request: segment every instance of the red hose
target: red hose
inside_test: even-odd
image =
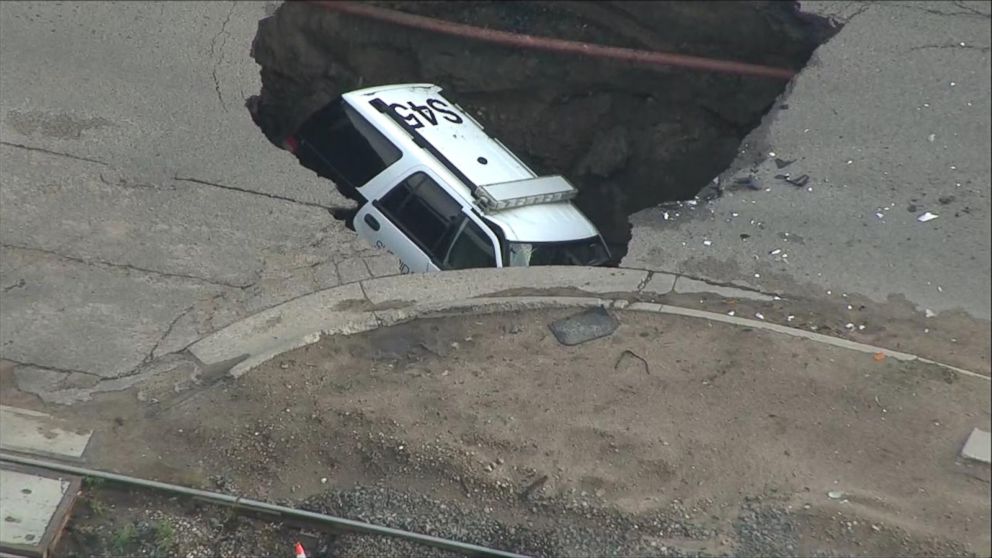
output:
[[[678,67],[688,69],[740,75],[775,78],[788,80],[795,76],[795,72],[789,69],[685,55],[607,46],[487,29],[390,10],[369,5],[337,0],[316,0],[312,3],[328,10],[437,33],[520,48],[589,56],[655,66]]]

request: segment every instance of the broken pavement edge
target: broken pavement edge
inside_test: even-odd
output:
[[[771,300],[773,296],[659,272],[617,268],[542,267],[492,270],[466,270],[432,274],[397,275],[366,280],[314,292],[280,304],[238,321],[193,343],[187,351],[207,367],[225,362],[234,363],[228,373],[236,377],[281,354],[319,341],[323,336],[359,333],[424,317],[434,317],[448,314],[491,313],[541,308],[598,307],[680,315],[790,335],[850,350],[881,354],[903,361],[918,361],[939,366],[959,374],[990,381],[987,375],[941,363],[915,355],[777,324],[677,306],[640,301],[645,296],[661,296],[674,292],[712,292],[727,297],[763,300]],[[582,295],[548,296],[546,291],[578,292]],[[678,288],[681,281],[687,281],[686,290]],[[507,294],[515,291],[533,294]]]

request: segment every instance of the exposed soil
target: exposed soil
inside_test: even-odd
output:
[[[327,12],[316,6],[290,1],[261,23],[251,53],[261,67],[262,91],[247,103],[266,136],[277,145],[315,110],[343,91],[386,83],[429,82],[438,84],[539,173],[560,173],[570,178],[581,191],[576,203],[600,228],[619,263],[630,237],[627,215],[665,201],[691,198],[731,163],[744,136],[755,127],[787,85],[783,80],[702,73],[676,69],[662,71],[601,60],[508,49]],[[796,2],[372,2],[389,8],[493,29],[630,48],[672,52],[798,69],[804,65],[814,49],[838,29],[834,23],[800,13]]]
[[[988,382],[917,363],[901,363],[754,330],[671,316],[620,313],[621,326],[612,336],[574,347],[560,346],[546,325],[570,310],[417,321],[356,336],[331,338],[281,356],[237,380],[213,379],[190,391],[178,391],[167,375],[142,388],[141,404],[132,393],[112,394],[86,405],[67,408],[64,415],[96,431],[89,450],[94,466],[277,501],[490,546],[541,555],[962,555],[990,553],[990,468],[958,458],[961,444],[973,427],[990,429]],[[410,552],[378,538],[320,535],[313,544],[338,557]],[[293,533],[275,525],[274,536],[255,553],[280,553],[291,547]],[[73,523],[73,533],[107,524],[107,519],[82,518]],[[142,522],[149,502],[137,500],[128,509]],[[203,537],[223,537],[226,528],[216,526]]]

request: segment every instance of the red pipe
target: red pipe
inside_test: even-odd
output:
[[[487,29],[400,12],[363,4],[337,0],[316,0],[311,2],[325,9],[389,23],[438,33],[514,47],[588,56],[656,66],[678,67],[688,69],[740,75],[775,78],[788,80],[795,76],[795,72],[789,69],[685,55],[607,46]]]

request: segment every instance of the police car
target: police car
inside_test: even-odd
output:
[[[570,201],[578,191],[562,176],[538,176],[498,140],[487,135],[482,126],[464,110],[441,95],[441,88],[431,84],[403,84],[376,87],[345,93],[309,117],[283,144],[304,166],[334,181],[340,191],[360,205],[349,221],[359,236],[399,257],[403,273],[470,268],[548,265],[601,265],[609,260],[609,250],[597,229]]]

